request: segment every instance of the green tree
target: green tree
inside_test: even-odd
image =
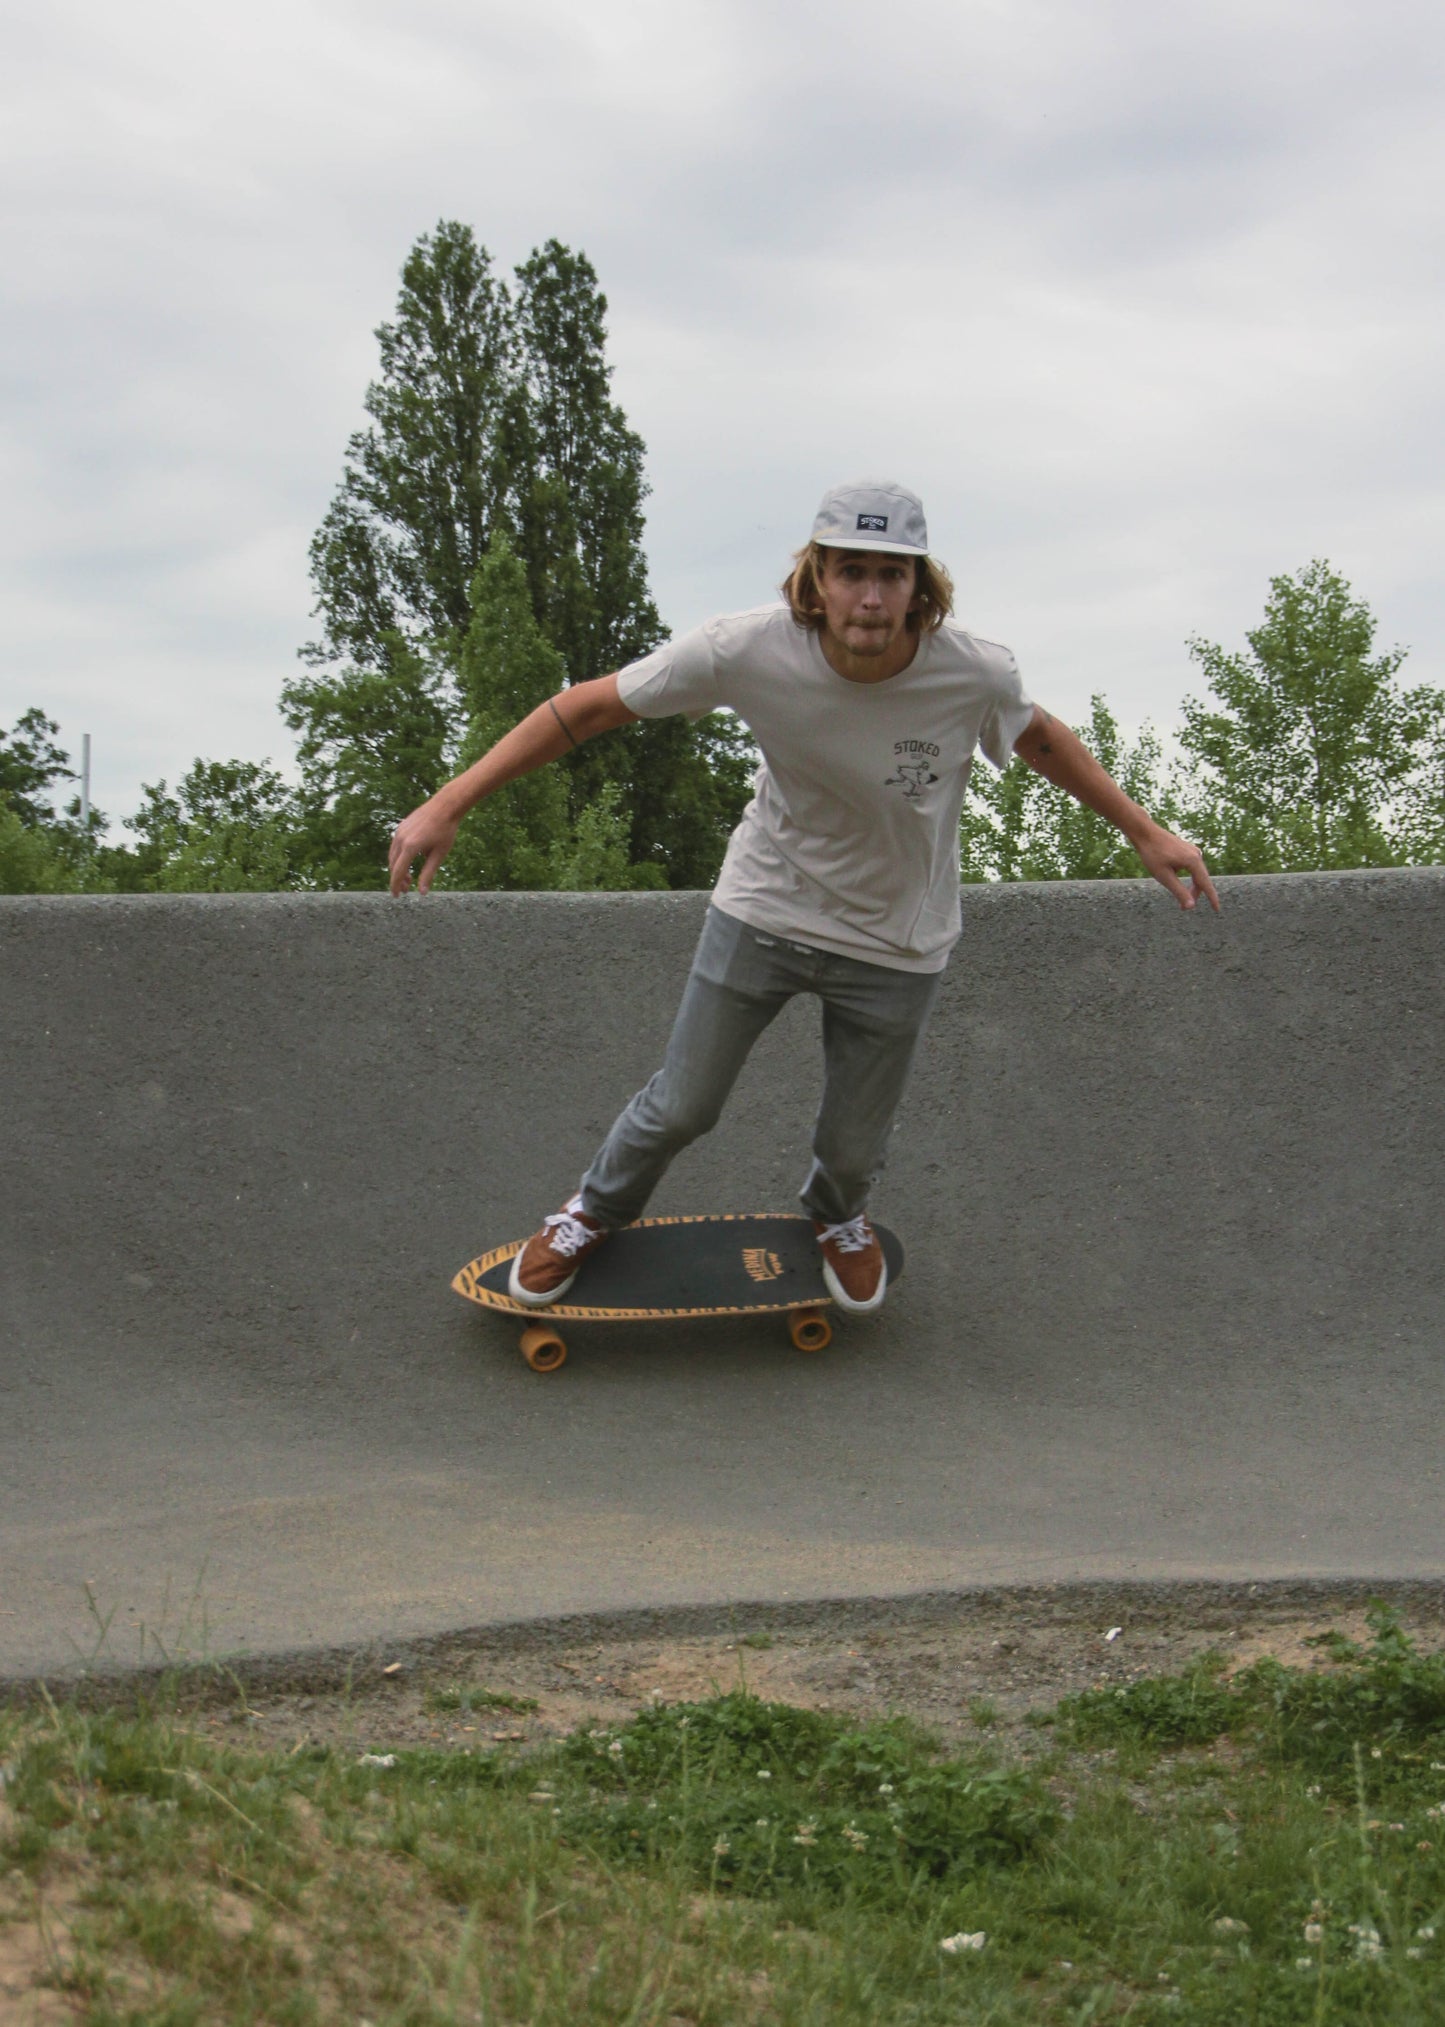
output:
[[[20,715],[9,733],[0,732],[0,803],[7,805],[23,826],[38,828],[56,823],[51,792],[58,782],[75,780],[68,754],[55,743],[60,727],[35,706]]]
[[[1207,678],[1213,701],[1185,700],[1181,741],[1192,767],[1184,785],[1188,824],[1217,872],[1274,871],[1392,865],[1413,855],[1408,811],[1421,831],[1428,799],[1419,786],[1440,726],[1441,698],[1429,689],[1404,690],[1395,680],[1405,651],[1374,652],[1375,617],[1330,563],[1318,558],[1296,574],[1273,577],[1262,624],[1247,635],[1248,652],[1236,653],[1196,637],[1189,652]]]
[[[758,755],[746,726],[728,711],[717,711],[694,723],[679,715],[632,725],[620,737],[627,765],[613,777],[630,820],[630,847],[634,863],[654,865],[662,872],[666,884],[675,889],[701,889],[713,885],[730,836],[750,796]]]
[[[976,765],[961,822],[961,871],[964,881],[1133,878],[1141,876],[1141,865],[1131,846],[1113,826],[1020,762],[998,773]],[[1171,796],[1162,783],[1162,751],[1155,735],[1147,725],[1130,746],[1101,695],[1093,696],[1089,724],[1074,729],[1126,793],[1168,825],[1176,820]]]
[[[648,589],[643,549],[644,445],[610,395],[611,370],[605,358],[607,304],[589,260],[553,239],[518,267],[515,312],[517,374],[510,411],[509,458],[518,550],[525,562],[534,611],[574,683],[626,666],[653,648],[665,634]]]
[[[665,889],[668,883],[660,868],[650,863],[633,863],[630,857],[631,827],[617,783],[606,783],[581,811],[566,837],[556,842],[548,859],[549,886],[559,889],[587,891]]]
[[[1429,721],[1428,733],[1422,742],[1419,760],[1399,798],[1397,836],[1408,864],[1436,864],[1445,862],[1445,692],[1420,690],[1413,693]]]
[[[665,887],[661,869],[630,863],[629,825],[616,784],[607,782],[572,816],[566,777],[557,766],[547,766],[517,780],[479,805],[466,819],[444,870],[447,886],[498,889]],[[524,564],[501,534],[473,580],[471,621],[460,651],[459,683],[468,712],[468,729],[456,762],[466,769],[516,723],[563,686],[562,660],[535,620]]]
[[[533,606],[549,639],[560,650],[571,681],[583,681],[622,667],[657,646],[666,635],[650,595],[643,547],[644,445],[610,395],[611,370],[605,359],[607,302],[590,261],[552,239],[516,270],[517,388],[510,451],[519,550],[526,562]],[[709,886],[749,792],[755,756],[745,730],[724,714],[695,725],[683,718],[637,723],[619,738],[591,744],[566,759],[575,818],[610,784],[619,791],[611,806],[628,814],[631,862],[656,868],[674,888]]]
[[[492,277],[490,256],[467,226],[445,220],[415,243],[404,265],[395,320],[377,328],[382,372],[364,396],[371,425],[350,438],[340,487],[311,545],[311,566],[323,636],[302,652],[312,664],[348,661],[363,670],[388,671],[398,636],[414,649],[467,628],[469,584],[504,513],[508,479],[505,438],[514,377],[512,319],[508,291]]]
[[[74,868],[67,860],[47,828],[23,822],[16,810],[0,799],[0,895],[76,892],[81,883]]]
[[[102,862],[101,839],[108,825],[104,812],[93,806],[82,824],[80,795],[71,795],[58,811],[52,798],[58,783],[76,780],[68,755],[56,742],[60,726],[35,706],[19,717],[8,735],[0,730],[0,808],[14,820],[5,825],[7,872],[0,874],[1,891],[105,891],[111,886]]]
[[[524,565],[504,537],[498,537],[473,579],[470,622],[459,655],[459,686],[467,715],[467,727],[456,762],[459,771],[471,765],[513,725],[564,685],[561,655],[544,637],[534,615]],[[465,820],[445,869],[446,885],[469,888],[508,889],[550,887],[553,849],[571,833],[567,779],[551,765],[519,779],[480,804]]]
[[[301,884],[305,846],[294,793],[275,770],[263,762],[196,760],[171,796],[164,781],[144,785],[142,808],[125,823],[140,841],[134,856],[146,889],[165,892],[277,891]]]
[[[470,589],[496,538],[509,532],[524,566],[534,617],[558,655],[556,688],[625,665],[665,637],[648,589],[643,543],[644,446],[609,393],[604,297],[588,260],[552,239],[517,269],[515,300],[466,226],[444,221],[410,251],[394,322],[380,326],[381,374],[365,396],[371,425],[350,440],[342,482],[310,553],[322,636],[302,652],[318,674],[288,684],[282,696],[287,722],[299,735],[318,884],[372,886],[380,881],[386,834],[404,811],[432,791],[476,724],[505,731],[500,711],[479,694],[488,677],[476,660],[464,679],[459,665],[472,615]],[[648,866],[673,886],[709,885],[748,791],[748,741],[735,725],[721,718],[696,728],[682,719],[632,726],[622,737],[589,744],[561,764],[572,826],[614,784],[609,808],[628,817],[629,863]],[[482,822],[493,872],[520,877],[525,857],[520,833],[503,849],[499,813]]]
[[[298,811],[307,837],[308,878],[325,889],[369,889],[386,885],[389,836],[404,814],[431,795],[446,777],[459,711],[452,672],[430,650],[413,648],[399,633],[384,636],[385,666],[378,668],[350,667],[291,680],[282,691],[282,712],[288,726],[299,735],[298,762],[303,780]]]

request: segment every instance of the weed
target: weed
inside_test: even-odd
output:
[[[1145,1680],[1124,1686],[1084,1692],[1062,1701],[1056,1717],[1066,1736],[1077,1744],[1106,1743],[1130,1739],[1168,1746],[1208,1743],[1230,1728],[1239,1702],[1220,1679],[1224,1663],[1219,1654],[1208,1654],[1177,1676]]]
[[[1289,1669],[1272,1660],[1261,1661],[1239,1678],[1239,1691],[1281,1757],[1343,1786],[1352,1782],[1356,1745],[1366,1742],[1376,1765],[1376,1785],[1389,1789],[1411,1781],[1421,1758],[1445,1759],[1445,1655],[1421,1656],[1391,1608],[1376,1604],[1368,1614],[1373,1639],[1366,1648],[1337,1638],[1329,1648],[1339,1665],[1321,1674]]]
[[[535,1713],[539,1708],[538,1699],[479,1687],[443,1687],[426,1689],[423,1700],[425,1709],[436,1712],[460,1711],[465,1712],[504,1711],[521,1714]]]

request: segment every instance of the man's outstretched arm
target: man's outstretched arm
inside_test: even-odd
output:
[[[1184,909],[1193,909],[1201,893],[1219,913],[1220,902],[1201,853],[1196,846],[1168,831],[1123,792],[1071,729],[1036,705],[1032,720],[1015,745],[1015,752],[1034,770],[1119,829],[1134,848],[1148,873],[1166,887]]]
[[[402,895],[410,888],[415,860],[424,860],[416,885],[424,895],[453,844],[462,819],[481,799],[596,735],[634,721],[637,715],[620,700],[615,673],[567,688],[542,703],[471,766],[401,821],[393,835],[389,855],[391,894]]]

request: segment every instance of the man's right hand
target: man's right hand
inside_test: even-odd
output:
[[[615,673],[571,687],[544,701],[465,771],[401,821],[393,835],[389,855],[391,895],[399,896],[409,891],[415,860],[424,861],[417,883],[419,893],[427,894],[436,873],[452,847],[463,816],[484,797],[604,731],[630,723],[637,717],[620,699]]]
[[[417,882],[418,893],[428,893],[436,873],[455,842],[461,818],[448,816],[435,796],[404,818],[394,832],[389,851],[390,891],[393,896],[404,895],[412,885],[412,867],[419,858],[424,860]]]

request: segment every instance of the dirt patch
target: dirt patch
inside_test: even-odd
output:
[[[0,1893],[0,2019],[9,2027],[54,2027],[75,2021],[83,2010],[82,2000],[57,1988],[71,1965],[70,1925],[81,1898],[82,1882],[74,1877],[48,1887],[44,1893],[6,1883]]]
[[[195,1721],[215,1734],[237,1728],[270,1745],[334,1744],[362,1751],[420,1744],[480,1748],[503,1744],[521,1748],[565,1734],[585,1721],[620,1724],[649,1702],[689,1702],[742,1686],[761,1697],[868,1718],[905,1713],[953,1745],[986,1731],[1006,1732],[1071,1692],[1175,1672],[1206,1650],[1221,1652],[1232,1670],[1270,1655],[1295,1668],[1328,1665],[1315,1640],[1332,1629],[1360,1642],[1369,1639],[1363,1586],[1302,1597],[1296,1589],[1200,1587],[1202,1595],[1171,1591],[992,1594],[873,1607],[822,1607],[811,1624],[802,1608],[739,1610],[725,1630],[580,1630],[519,1628],[431,1643],[423,1651],[369,1656],[343,1683],[314,1678],[307,1684],[236,1678],[225,1702],[209,1699]],[[1391,1600],[1423,1651],[1445,1647],[1445,1586],[1414,1585]],[[448,1708],[487,1693],[536,1709]]]

